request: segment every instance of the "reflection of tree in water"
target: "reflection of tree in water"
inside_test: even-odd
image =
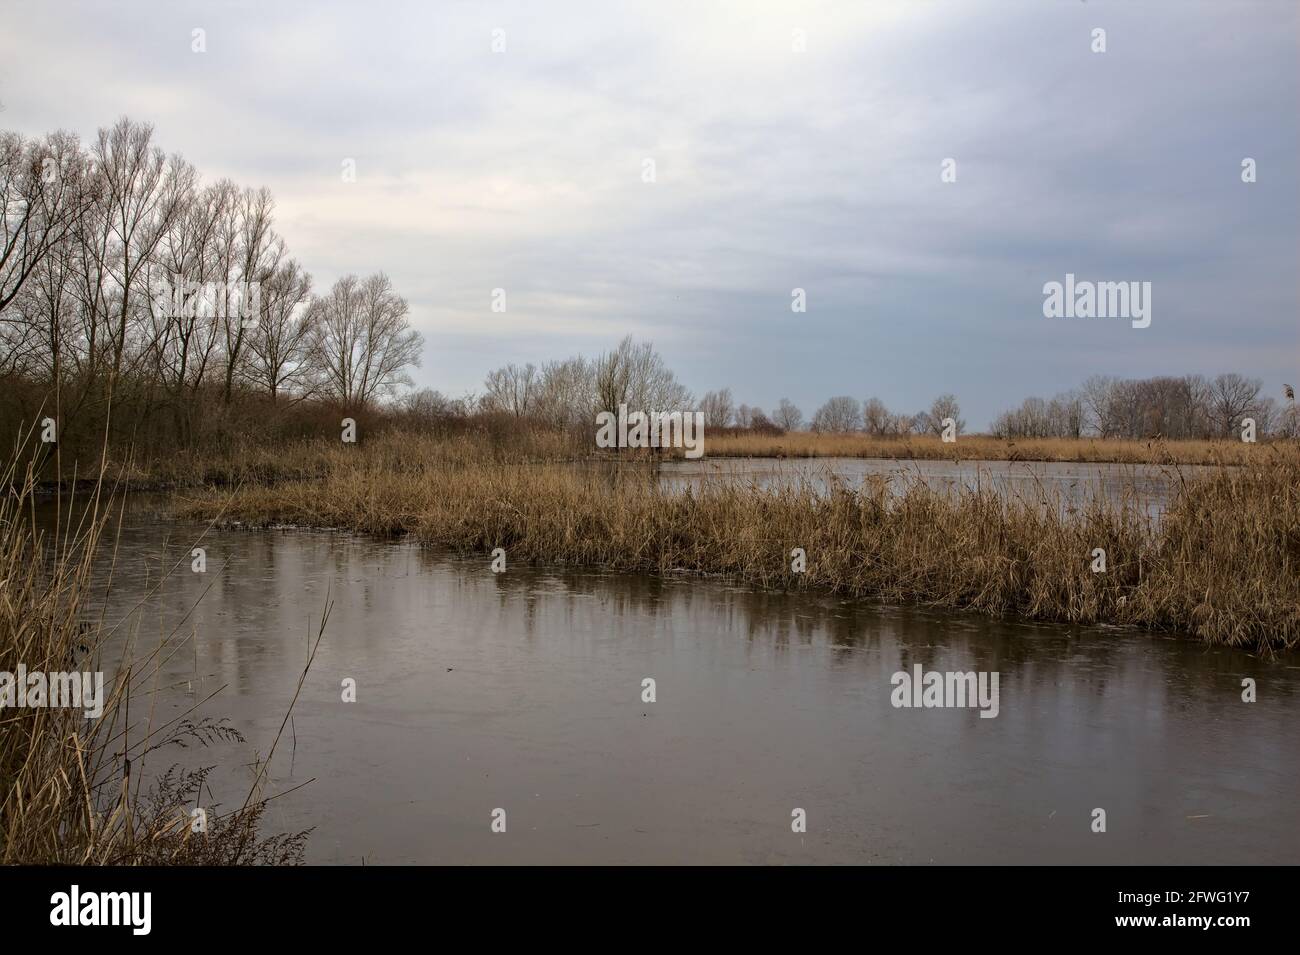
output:
[[[308,531],[215,531],[208,536],[209,574],[190,574],[188,554],[194,529],[151,521],[124,528],[108,618],[111,624],[131,610],[165,567],[180,559],[180,569],[138,613],[151,635],[176,629],[178,640],[197,627],[197,670],[232,691],[266,682],[256,671],[276,654],[274,641],[302,639],[305,623],[287,604],[307,588],[313,600],[330,586],[337,608],[329,626],[359,645],[362,653],[381,660],[395,627],[438,627],[533,645],[563,639],[567,654],[627,657],[648,640],[671,652],[722,654],[741,643],[748,665],[814,668],[833,674],[840,688],[887,700],[891,673],[919,664],[927,671],[997,671],[1003,713],[998,721],[955,720],[943,730],[957,744],[985,745],[989,732],[1010,733],[1029,759],[1051,759],[1053,753],[1115,752],[1123,734],[1143,734],[1145,752],[1196,763],[1195,741],[1172,739],[1176,727],[1217,723],[1258,766],[1286,763],[1275,734],[1249,733],[1252,720],[1266,719],[1294,701],[1298,686],[1283,662],[1270,662],[1230,649],[1114,628],[1089,628],[1027,623],[919,607],[890,607],[792,591],[763,591],[715,577],[619,573],[510,561],[505,574],[492,574],[489,554],[455,556],[419,545]],[[1257,679],[1261,703],[1241,704],[1241,678]],[[437,620],[411,620],[425,613],[436,594]],[[187,619],[201,595],[200,610]]]

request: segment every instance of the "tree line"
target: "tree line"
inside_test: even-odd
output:
[[[342,277],[323,295],[314,295],[312,277],[274,228],[274,201],[268,190],[242,187],[227,178],[204,183],[194,165],[155,144],[152,126],[123,118],[85,143],[66,131],[28,140],[14,132],[0,132],[0,379],[7,396],[29,414],[36,403],[65,423],[106,420],[110,406],[117,419],[166,421],[176,440],[189,440],[196,426],[220,417],[231,405],[250,400],[274,407],[315,397],[349,408],[363,408],[409,383],[408,369],[419,364],[423,341],[408,321],[408,306],[383,273]]]
[[[829,434],[862,433],[884,437],[943,433],[945,422],[951,420],[957,434],[968,433],[959,402],[953,394],[940,395],[928,408],[915,413],[892,411],[879,397],[861,400],[843,395],[830,398],[808,418],[790,399],[782,398],[770,414],[760,407],[736,402],[729,387],[706,392],[696,400],[679,382],[650,343],[636,343],[630,337],[592,361],[581,356],[541,364],[507,365],[488,373],[482,393],[454,401],[427,389],[406,399],[409,406],[434,415],[466,415],[483,412],[546,420],[567,427],[588,427],[598,411],[616,411],[620,401],[640,410],[698,409],[704,413],[706,427],[776,433],[805,430]],[[1045,438],[1202,439],[1239,437],[1243,419],[1252,419],[1258,436],[1300,437],[1300,416],[1288,385],[1282,403],[1262,394],[1262,382],[1235,373],[1208,377],[1196,375],[1131,379],[1094,375],[1080,387],[1048,399],[1029,397],[1018,407],[998,414],[989,432],[1002,438]]]
[[[1158,436],[1173,439],[1239,438],[1245,419],[1254,420],[1256,435],[1282,437],[1300,437],[1300,420],[1291,386],[1285,386],[1282,403],[1264,394],[1261,380],[1230,372],[1210,378],[1200,375],[1123,379],[1099,375],[1088,378],[1081,387],[1046,399],[1030,396],[1019,407],[1000,414],[990,430],[999,437],[1083,437],[1145,439]]]
[[[847,396],[831,397],[807,422],[801,409],[784,397],[770,415],[760,407],[734,401],[730,388],[708,391],[697,400],[679,381],[650,342],[637,342],[629,335],[614,348],[591,360],[581,356],[542,363],[508,364],[488,373],[481,393],[454,400],[428,388],[407,397],[405,407],[432,415],[468,415],[476,413],[500,413],[519,418],[535,418],[567,427],[588,427],[600,411],[616,412],[620,403],[632,410],[700,410],[707,428],[771,432],[797,431],[808,428],[816,432],[837,433],[860,431],[881,435],[942,432],[946,419],[952,419],[958,434],[967,428],[956,398],[950,394],[937,397],[929,409],[913,415],[892,413],[878,397],[862,402]]]
[[[617,414],[620,404],[631,410],[652,411],[689,410],[695,401],[690,391],[681,383],[651,342],[637,342],[629,335],[612,348],[591,359],[581,355],[543,363],[540,367],[532,363],[506,365],[487,374],[483,392],[453,402],[436,392],[426,390],[410,396],[408,404],[437,407],[463,414],[475,412],[505,414],[520,418],[537,419],[563,427],[576,428],[591,426],[597,413],[606,411]]]
[[[355,411],[374,407],[410,383],[409,370],[420,363],[423,339],[409,324],[408,305],[383,273],[343,276],[322,295],[275,229],[273,199],[268,190],[242,187],[227,178],[205,183],[191,163],[156,146],[151,126],[123,118],[85,144],[65,131],[30,140],[10,131],[0,133],[0,413],[27,421],[39,407],[91,435],[101,430],[111,407],[116,420],[188,444],[200,429],[254,427],[307,399]],[[508,364],[487,374],[481,394],[451,399],[429,388],[403,396],[397,406],[421,417],[503,415],[573,428],[589,427],[599,411],[700,409],[712,429],[895,435],[941,433],[950,419],[959,434],[967,430],[955,395],[945,394],[919,413],[892,412],[879,398],[831,397],[809,417],[785,397],[771,411],[734,401],[729,388],[708,391],[696,401],[652,344],[627,338],[594,358],[577,356],[541,364]],[[1300,435],[1296,406],[1265,397],[1259,380],[1225,374],[1126,380],[1099,375],[1052,399],[1032,398],[998,416],[990,430],[1002,437],[1231,438],[1249,417],[1260,435]]]

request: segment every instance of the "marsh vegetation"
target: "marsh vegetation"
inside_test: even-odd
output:
[[[1008,496],[990,488],[936,489],[920,481],[892,490],[884,480],[855,487],[761,487],[717,480],[679,493],[662,489],[652,466],[628,463],[596,481],[590,472],[466,438],[449,442],[395,435],[322,453],[320,477],[185,496],[179,503],[180,516],[340,528],[379,535],[408,535],[427,544],[485,555],[500,546],[516,561],[591,565],[638,572],[723,574],[763,587],[800,589],[1069,623],[1120,623],[1268,652],[1292,647],[1300,640],[1300,457],[1291,446],[1260,449],[1250,462],[1185,481],[1159,521],[1127,502],[1096,498],[1080,507]],[[806,553],[806,570],[791,570],[795,547]],[[1095,549],[1105,551],[1105,572],[1093,570]]]
[[[291,864],[301,860],[307,832],[262,834],[266,801],[264,765],[259,764],[242,804],[223,807],[209,803],[212,765],[180,764],[175,755],[221,742],[244,743],[243,736],[224,719],[211,716],[206,698],[166,718],[156,711],[159,676],[170,660],[187,648],[189,637],[176,631],[144,647],[133,638],[142,620],[137,612],[109,627],[95,609],[110,593],[116,554],[110,525],[121,502],[98,483],[85,499],[58,500],[52,522],[38,521],[33,470],[16,471],[15,455],[3,476],[9,492],[0,498],[0,670],[8,690],[16,676],[108,672],[108,682],[95,710],[53,705],[54,699],[11,700],[0,708],[0,863],[59,865],[186,865]]]

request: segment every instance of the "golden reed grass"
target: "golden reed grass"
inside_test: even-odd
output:
[[[1025,461],[1175,465],[1239,465],[1267,457],[1271,445],[1226,441],[1187,441],[1096,439],[1003,439],[980,435],[964,436],[951,445],[932,435],[882,437],[863,434],[818,434],[797,431],[779,435],[710,432],[704,445],[706,456],[798,458],[843,457],[907,460]],[[337,436],[268,440],[232,434],[219,444],[192,448],[176,448],[146,456],[142,452],[113,448],[104,471],[111,479],[138,488],[172,488],[211,485],[264,484],[321,478],[330,472],[340,442]],[[412,437],[423,448],[436,436],[439,458],[472,464],[487,461],[572,461],[600,457],[591,446],[591,435],[533,426],[522,420],[488,416],[417,431],[388,424],[360,430],[373,438],[379,434],[389,446]],[[683,449],[664,449],[665,458],[684,458]],[[628,458],[648,458],[649,454],[625,452]]]
[[[231,812],[208,811],[206,833],[194,832],[190,813],[207,784],[210,767],[184,770],[173,767],[146,780],[145,758],[171,747],[243,739],[223,722],[195,715],[206,699],[158,726],[152,720],[153,689],[161,666],[180,646],[162,644],[136,660],[131,658],[128,641],[119,641],[118,659],[106,676],[101,716],[86,720],[82,708],[14,705],[0,707],[0,864],[281,864],[301,862],[306,833],[259,836],[266,800],[257,796],[261,773],[243,806]],[[0,477],[8,491],[0,500],[0,673],[75,673],[103,671],[110,632],[87,606],[92,587],[115,565],[115,552],[105,548],[105,531],[112,509],[99,473],[86,501],[56,501],[58,515],[52,528],[36,519],[34,454],[21,442],[7,467],[0,466]]]
[[[961,436],[956,442],[945,444],[935,435],[882,436],[801,432],[790,432],[778,435],[750,434],[710,434],[704,444],[709,457],[852,457],[909,460],[979,460],[1093,463],[1240,465],[1267,456],[1269,445],[1237,441],[1183,440],[1174,441],[1079,438],[1004,439],[983,435]]]
[[[917,481],[893,487],[884,479],[821,493],[809,486],[766,488],[713,481],[689,492],[663,492],[652,467],[628,466],[605,470],[578,465],[485,463],[466,460],[463,447],[449,458],[436,441],[391,438],[334,451],[324,479],[203,494],[177,504],[180,516],[209,518],[223,511],[246,522],[325,526],[381,535],[409,534],[422,542],[485,555],[502,546],[512,561],[593,565],[630,571],[728,574],[761,587],[805,589],[893,602],[913,602],[1031,619],[1085,624],[1107,622],[1190,635],[1209,642],[1272,652],[1300,643],[1300,456],[1294,447],[1274,447],[1245,465],[1186,481],[1158,522],[1128,503],[1098,497],[1074,509],[1048,494],[1029,501],[989,490],[935,489]],[[806,573],[792,573],[790,552],[802,547],[808,556]],[[1092,573],[1093,549],[1106,550],[1107,572]]]
[[[103,469],[109,481],[134,488],[159,490],[183,487],[265,484],[324,477],[332,467],[341,442],[337,434],[331,437],[316,437],[279,441],[266,441],[235,436],[218,447],[177,448],[145,458],[129,445],[110,447]],[[573,433],[550,429],[531,429],[517,422],[496,422],[450,433],[436,433],[439,459],[479,464],[488,461],[568,461],[591,456],[589,435],[585,444]],[[387,451],[400,464],[402,443],[407,439],[407,432],[385,427]]]

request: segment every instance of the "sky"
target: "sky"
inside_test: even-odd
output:
[[[735,400],[770,409],[787,396],[809,415],[830,395],[878,396],[896,411],[916,412],[951,391],[973,429],[1030,395],[1050,396],[1099,373],[1124,377],[1233,371],[1260,378],[1277,399],[1283,382],[1300,385],[1300,4],[1292,0],[916,0],[843,3],[711,2],[237,2],[0,0],[0,127],[34,136],[62,128],[87,139],[123,115],[153,124],[158,145],[191,161],[207,181],[223,177],[274,192],[277,229],[323,291],[341,275],[387,271],[426,342],[416,382],[458,397],[499,365],[599,353],[627,334],[652,341],[694,393],[730,386]],[[1078,280],[1151,282],[1151,323],[1043,316],[1044,284]],[[1242,160],[1255,160],[1256,182],[1242,182]],[[804,289],[807,311],[791,311],[793,289]],[[505,289],[506,312],[491,311],[495,288]],[[355,182],[344,182],[344,160],[355,161]]]

